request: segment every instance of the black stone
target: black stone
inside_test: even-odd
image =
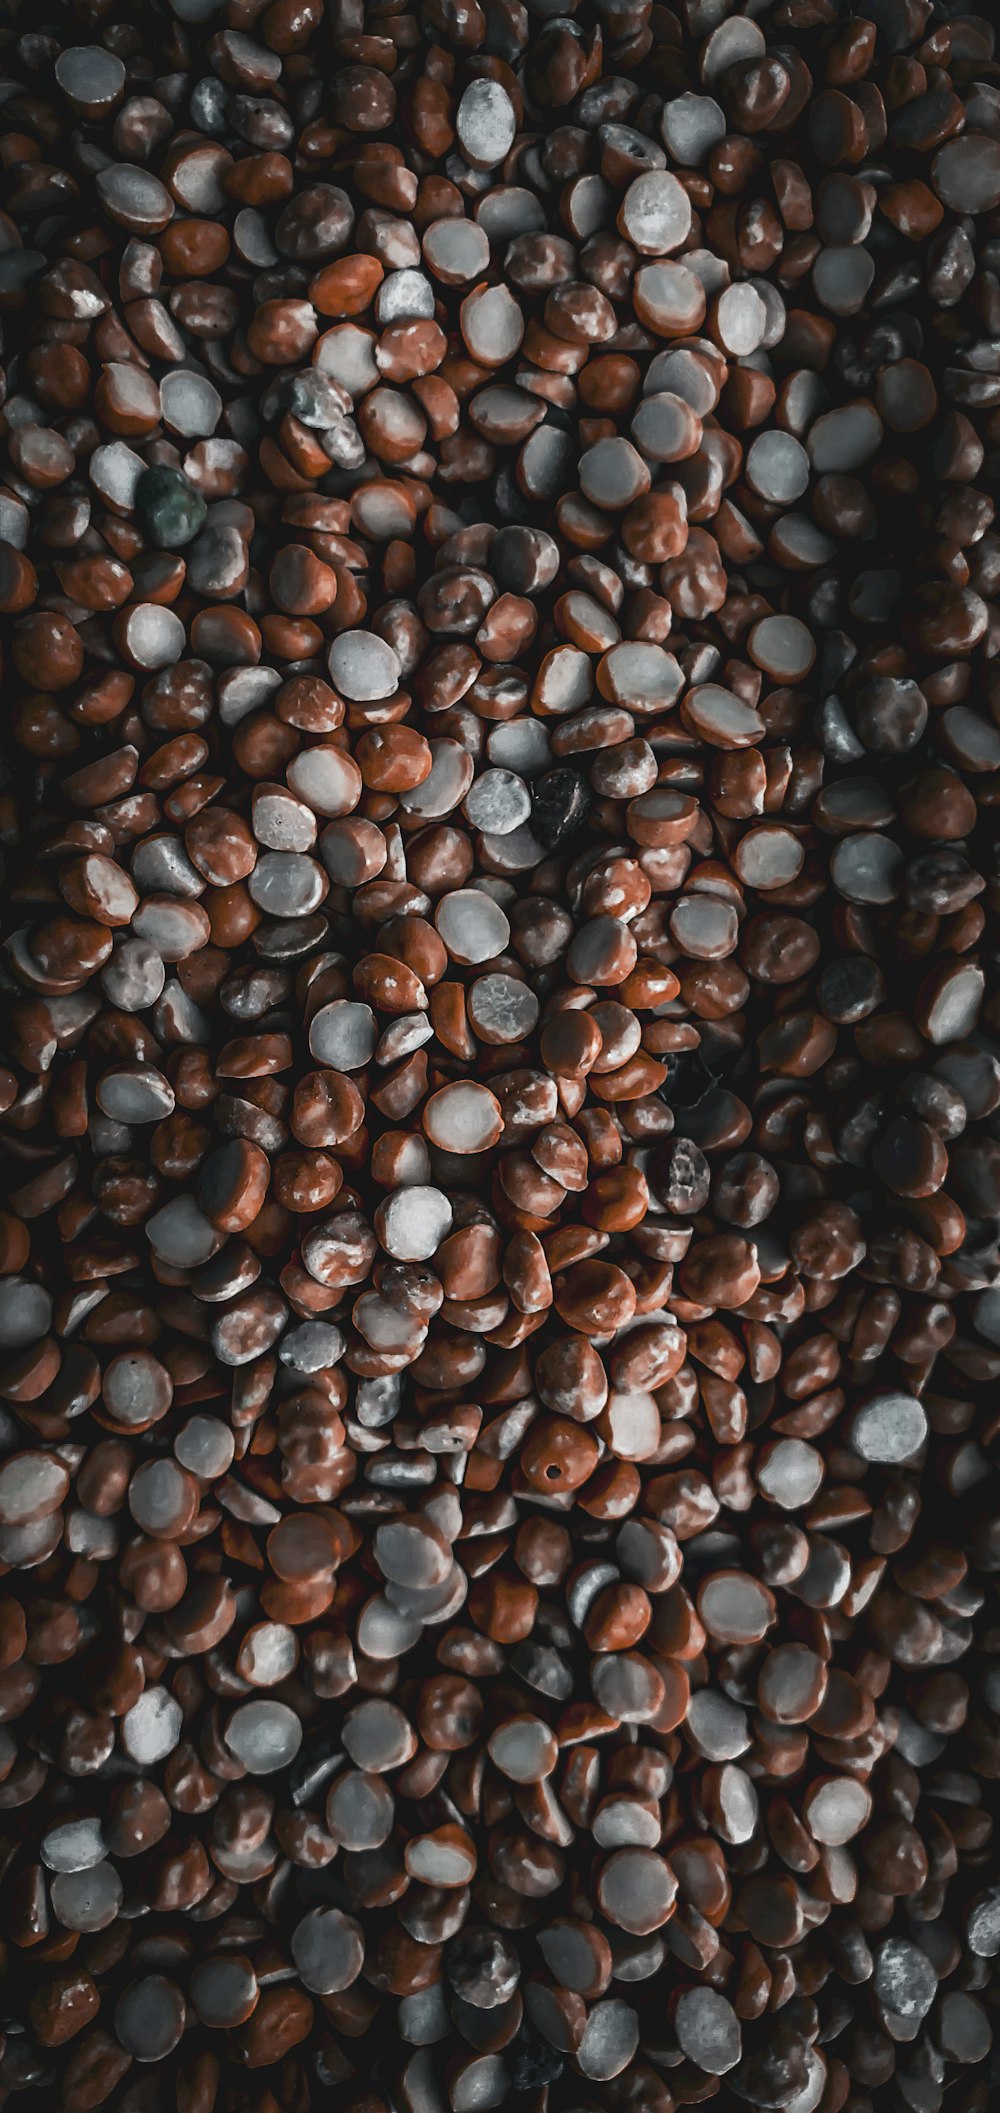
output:
[[[821,973],[817,993],[820,1006],[828,1019],[839,1024],[851,1025],[868,1016],[885,997],[885,979],[877,963],[866,956],[858,954],[838,958],[828,963]]]
[[[343,1744],[337,1734],[319,1734],[304,1744],[288,1772],[289,1789],[293,1804],[297,1807],[308,1804],[322,1786],[336,1774],[343,1761]]]
[[[514,1648],[510,1661],[512,1670],[531,1688],[557,1701],[568,1701],[572,1697],[574,1685],[573,1675],[558,1651],[551,1646],[525,1641]]]
[[[707,1202],[711,1186],[711,1175],[707,1158],[697,1145],[687,1138],[673,1138],[651,1155],[648,1173],[649,1184],[654,1197],[663,1208],[678,1216],[702,1210]]]
[[[520,1977],[520,1962],[512,1944],[500,1931],[481,1927],[465,1927],[448,1947],[445,1966],[447,1980],[456,1995],[477,2009],[494,2009],[507,2002],[516,1990]]]
[[[206,502],[181,472],[167,467],[155,467],[145,470],[137,482],[136,507],[147,534],[157,548],[169,550],[181,548],[193,540],[207,519]]]
[[[589,814],[591,802],[587,782],[579,773],[568,767],[560,767],[546,774],[535,786],[530,823],[531,832],[547,850],[553,851],[567,842],[584,824]]]
[[[556,2081],[562,2075],[564,2064],[560,2053],[523,2025],[505,2055],[513,2089],[517,2091],[539,2090]]]
[[[663,1098],[675,1109],[691,1110],[697,1105],[718,1081],[718,1072],[706,1064],[700,1050],[668,1053],[666,1058],[668,1075],[661,1090]]]
[[[808,2076],[806,2043],[797,2035],[780,2026],[775,2026],[758,2048],[748,2053],[730,2076],[729,2081],[736,2094],[753,2105],[773,2113],[789,2103],[795,2093],[803,2088]]]

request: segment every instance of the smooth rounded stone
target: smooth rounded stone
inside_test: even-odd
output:
[[[187,642],[184,627],[175,611],[153,603],[133,604],[128,613],[126,628],[126,651],[133,663],[141,669],[152,671],[174,665],[182,656]]]
[[[685,954],[695,959],[715,959],[732,953],[736,944],[739,929],[737,913],[734,905],[717,897],[692,895],[681,900],[671,914],[670,927],[672,937]]]
[[[220,1954],[196,1964],[189,1985],[189,1997],[193,2010],[202,2024],[215,2029],[231,2029],[245,2022],[252,2014],[259,1999],[259,1985],[250,1960],[242,1956]]]
[[[344,1720],[342,1734],[344,1747],[356,1767],[366,1772],[382,1774],[405,1764],[417,1748],[415,1735],[403,1712],[395,1705],[380,1698],[370,1698],[349,1708]]]
[[[335,1907],[318,1907],[305,1916],[297,1925],[291,1936],[292,1955],[304,1986],[315,1993],[325,1995],[339,1992],[349,1987],[357,1978],[364,1962],[365,1948],[361,1926],[351,1917]]]
[[[215,432],[222,414],[223,406],[219,392],[208,379],[185,368],[173,368],[164,376],[160,386],[161,408],[166,425],[184,439],[207,438]]]
[[[660,121],[663,140],[671,156],[681,167],[694,168],[702,165],[713,149],[726,135],[727,125],[724,111],[714,98],[687,91],[681,94],[666,96]]]
[[[162,550],[179,550],[191,543],[204,527],[208,512],[206,501],[181,471],[164,466],[146,467],[139,457],[140,471],[134,482],[133,504],[152,546]]]
[[[702,1688],[692,1692],[685,1720],[687,1734],[698,1751],[707,1759],[718,1762],[735,1760],[749,1748],[750,1740],[746,1711],[718,1689]]]
[[[106,115],[120,99],[126,84],[126,69],[120,58],[98,45],[69,47],[59,54],[54,69],[56,82],[69,101],[83,113],[93,118]]]
[[[399,803],[406,814],[427,822],[452,814],[470,788],[475,774],[475,763],[471,754],[456,742],[443,740],[431,741],[432,759],[431,771],[421,784],[399,796]]]
[[[421,1884],[447,1891],[468,1886],[476,1873],[476,1853],[471,1839],[465,1830],[453,1824],[447,1823],[433,1831],[411,1835],[404,1852],[406,1870],[411,1879]]]
[[[130,1013],[143,1011],[155,1004],[162,992],[166,981],[166,969],[162,958],[151,942],[130,934],[116,938],[113,953],[100,972],[101,987],[110,1004],[119,1010]]]
[[[803,1815],[812,1837],[826,1847],[841,1847],[855,1837],[869,1821],[872,1809],[872,1798],[867,1786],[848,1777],[837,1777],[811,1787],[804,1802]]]
[[[620,1929],[637,1936],[647,1936],[668,1922],[676,1896],[676,1881],[666,1859],[647,1850],[627,1848],[615,1852],[602,1867],[597,1882],[597,1897],[604,1915]]]
[[[772,528],[768,543],[769,553],[782,564],[798,570],[810,570],[829,563],[835,555],[837,545],[833,538],[823,533],[813,522],[803,515],[787,514],[778,519]]]
[[[106,1844],[101,1821],[93,1817],[66,1821],[52,1826],[42,1838],[39,1853],[46,1868],[55,1873],[75,1873],[89,1871],[102,1861],[106,1854]]]
[[[838,891],[849,901],[865,905],[884,905],[895,900],[898,894],[904,862],[902,850],[894,840],[876,831],[862,831],[839,841],[831,855],[830,874]]]
[[[480,1039],[492,1044],[514,1043],[522,1041],[532,1033],[539,1016],[540,1006],[538,998],[527,982],[505,974],[496,973],[477,978],[470,988],[467,1001],[468,1015],[474,1030]]]
[[[977,1025],[986,991],[985,973],[977,963],[961,962],[952,967],[928,1007],[924,1028],[928,1040],[935,1046],[942,1046],[954,1041],[960,1041],[972,1034]]]
[[[119,163],[98,169],[95,181],[99,204],[112,220],[132,233],[147,235],[160,232],[173,217],[174,205],[169,193],[161,182],[149,171],[133,164]]]
[[[686,460],[697,451],[702,435],[702,421],[684,398],[667,390],[644,395],[633,416],[630,430],[634,441],[646,459],[664,463]]]
[[[724,349],[731,355],[746,358],[758,351],[765,340],[768,327],[768,311],[765,301],[755,287],[746,282],[740,282],[724,289],[717,297],[717,327]]]
[[[542,721],[524,718],[500,723],[491,729],[487,741],[487,751],[490,761],[496,768],[523,778],[533,778],[546,769],[552,760],[551,746],[547,728]]]
[[[946,1991],[942,1998],[937,2019],[936,2040],[947,2059],[964,2064],[974,2064],[985,2060],[993,2045],[993,2032],[987,2011],[974,1995],[956,1989]]]
[[[425,261],[435,276],[445,284],[455,286],[469,283],[481,277],[488,269],[490,261],[490,238],[482,226],[464,219],[446,218],[432,223],[422,234],[422,248]]]
[[[376,1213],[375,1228],[382,1245],[396,1260],[407,1262],[429,1261],[451,1228],[453,1215],[450,1201],[440,1189],[429,1185],[415,1184],[395,1193],[379,1206]]]
[[[853,315],[862,309],[875,277],[875,260],[862,246],[832,245],[820,251],[813,268],[812,276],[813,288],[818,301],[829,313],[839,316]]]
[[[699,1615],[712,1637],[723,1643],[744,1644],[759,1642],[776,1619],[775,1597],[766,1586],[746,1572],[734,1570],[716,1572],[701,1584],[698,1594]]]
[[[358,803],[362,787],[361,773],[354,758],[335,746],[318,745],[304,750],[289,762],[286,774],[289,788],[313,811],[324,816],[339,817],[352,812]]]
[[[494,871],[506,875],[529,871],[537,865],[544,855],[545,845],[533,831],[532,823],[528,822],[503,836],[485,835],[483,839],[483,849]]]
[[[394,649],[375,633],[359,630],[347,630],[335,638],[329,649],[328,662],[333,684],[344,697],[356,702],[375,702],[394,696],[399,682],[400,664]]]
[[[472,356],[487,366],[500,365],[513,358],[522,343],[525,329],[525,321],[519,305],[508,289],[502,286],[475,288],[462,305],[461,319],[463,336]]]
[[[287,1767],[295,1759],[302,1742],[302,1726],[294,1711],[286,1704],[272,1700],[260,1700],[247,1703],[235,1709],[225,1729],[225,1744],[251,1775],[269,1775]]]
[[[82,1871],[54,1874],[49,1883],[49,1896],[54,1916],[63,1928],[89,1934],[105,1929],[116,1919],[125,1895],[122,1880],[114,1865],[104,1859]]]
[[[498,1142],[503,1133],[504,1121],[500,1103],[488,1087],[467,1080],[459,1080],[441,1088],[429,1097],[423,1109],[422,1119],[427,1138],[439,1149],[460,1155],[473,1154],[489,1149]]]
[[[342,1847],[352,1852],[376,1849],[389,1839],[394,1824],[395,1804],[390,1788],[378,1774],[367,1774],[355,1769],[347,1769],[337,1776],[327,1795],[325,1816],[328,1832]]]
[[[52,1316],[52,1297],[43,1286],[17,1275],[0,1278],[0,1347],[10,1350],[23,1349],[49,1332]]]
[[[426,1591],[446,1583],[451,1574],[452,1564],[451,1547],[431,1518],[415,1515],[398,1517],[381,1523],[375,1530],[374,1554],[383,1576],[395,1583],[417,1591]]]
[[[753,709],[720,685],[713,683],[698,684],[684,695],[682,706],[683,716],[690,722],[697,734],[714,746],[725,748],[741,748],[754,745],[764,731],[761,720]]]
[[[132,879],[144,897],[157,893],[172,896],[195,898],[203,893],[206,885],[204,878],[190,860],[181,839],[165,834],[148,837],[136,847],[132,861]],[[140,910],[149,906],[142,904]]]
[[[278,1349],[279,1362],[286,1368],[295,1374],[305,1377],[332,1370],[344,1356],[346,1346],[343,1331],[333,1323],[318,1320],[301,1322],[290,1327],[283,1336]]]
[[[9,1457],[0,1464],[0,1526],[12,1528],[36,1524],[58,1511],[70,1490],[70,1474],[64,1463],[56,1454],[39,1451],[27,1451]]]
[[[123,1427],[141,1430],[163,1417],[171,1405],[173,1388],[169,1373],[159,1360],[148,1351],[121,1352],[105,1368],[102,1383],[104,1404],[113,1422]]]
[[[599,675],[602,686],[615,702],[636,713],[661,712],[678,697],[684,686],[683,673],[675,657],[657,644],[643,641],[629,641],[613,646],[601,660]],[[655,760],[650,753],[650,761],[655,772]]]
[[[325,897],[327,890],[326,878],[322,868],[313,858],[294,853],[268,852],[259,858],[247,882],[248,893],[257,907],[273,918],[294,920],[311,916]]]
[[[483,2054],[470,2057],[450,2086],[449,2101],[454,2113],[490,2113],[490,2109],[504,2105],[510,2093],[510,2074],[501,2054]]]
[[[748,449],[745,468],[748,482],[761,497],[777,505],[788,506],[802,496],[808,488],[811,471],[809,456],[804,446],[793,434],[774,429],[757,436]]]
[[[438,932],[453,959],[465,965],[475,965],[494,959],[506,949],[510,936],[510,924],[502,908],[481,889],[463,888],[444,895],[437,904],[434,920]]]
[[[824,1464],[821,1456],[815,1448],[798,1438],[782,1438],[770,1445],[755,1469],[758,1487],[770,1501],[785,1510],[799,1509],[813,1501],[820,1487],[824,1476]]]
[[[422,1637],[423,1627],[419,1618],[397,1611],[383,1595],[379,1594],[367,1601],[358,1618],[357,1643],[366,1656],[382,1663],[396,1659],[417,1646]]]
[[[1000,141],[986,134],[968,131],[961,138],[949,140],[940,148],[931,165],[931,176],[934,188],[943,204],[959,215],[977,215],[995,210],[1000,203]]]
[[[558,1760],[559,1749],[554,1734],[540,1718],[525,1715],[510,1718],[491,1734],[487,1743],[490,1757],[502,1774],[516,1782],[527,1784],[540,1782],[552,1773]]]
[[[870,400],[860,398],[852,403],[821,414],[811,426],[806,443],[814,471],[818,475],[832,473],[851,473],[863,467],[879,449],[883,436],[882,421]]]
[[[777,615],[764,618],[754,626],[749,635],[748,648],[752,659],[777,681],[791,685],[800,681],[808,674],[816,658],[816,646],[811,634],[805,624],[792,616]]]
[[[290,790],[276,786],[261,789],[254,794],[252,816],[253,832],[258,842],[273,851],[299,854],[309,852],[315,843],[318,825],[315,813],[307,804],[293,796]]]
[[[886,1391],[872,1397],[853,1414],[848,1428],[850,1444],[863,1460],[887,1464],[900,1464],[914,1458],[926,1440],[928,1428],[926,1412],[918,1399],[904,1392]]]
[[[759,1823],[759,1798],[754,1784],[747,1772],[729,1761],[717,1769],[715,1787],[718,1815],[714,1823],[715,1831],[730,1845],[739,1846],[754,1839]]]
[[[735,16],[719,22],[708,36],[701,52],[700,63],[702,76],[707,83],[711,83],[729,68],[743,61],[760,59],[766,51],[766,41],[758,24],[752,19],[741,16]]]
[[[742,2037],[739,2019],[729,2000],[716,1990],[704,1986],[683,1990],[678,1998],[673,2021],[678,2042],[685,2056],[701,2071],[709,2075],[722,2076],[737,2065],[742,2054]]]
[[[966,1935],[970,1950],[979,1958],[992,1958],[1000,1955],[1000,1884],[989,1888],[974,1899],[968,1910],[965,1923]]]
[[[314,1016],[309,1029],[309,1046],[311,1054],[320,1062],[343,1072],[358,1071],[369,1063],[374,1054],[378,1037],[378,1026],[375,1015],[367,1004],[345,999],[338,999],[323,1007]]]
[[[633,296],[637,317],[644,327],[661,336],[673,337],[696,329],[705,316],[707,303],[704,289],[694,272],[680,262],[644,264],[635,275]]]
[[[124,1749],[131,1759],[143,1767],[153,1766],[174,1751],[180,1739],[184,1713],[176,1698],[163,1686],[152,1686],[146,1689],[122,1719],[121,1736]]]
[[[235,1440],[232,1430],[217,1417],[197,1413],[189,1419],[173,1440],[174,1454],[182,1465],[201,1480],[215,1480],[225,1475],[232,1464],[235,1451]]]
[[[194,1197],[182,1195],[171,1199],[146,1221],[145,1232],[154,1253],[169,1267],[179,1269],[193,1269],[210,1260],[224,1244],[225,1236],[216,1229],[200,1209]]]
[[[451,2021],[442,1984],[437,1984],[401,1998],[397,2012],[397,2028],[401,2039],[407,2046],[421,2048],[437,2044],[449,2037],[451,2030]]]
[[[113,1120],[129,1125],[159,1122],[172,1113],[175,1103],[173,1088],[163,1074],[150,1065],[134,1064],[103,1073],[96,1086],[95,1097],[101,1110]]]
[[[793,882],[803,868],[805,855],[801,842],[791,831],[766,824],[758,829],[750,830],[740,843],[734,861],[741,880],[748,885],[764,891],[785,886]]]
[[[121,1995],[115,2007],[114,2019],[116,2037],[127,2053],[140,2062],[159,2062],[165,2059],[178,2044],[184,2032],[186,2008],[182,1994],[176,1984],[160,1974],[151,1974],[136,1982]]]
[[[692,347],[675,346],[655,354],[645,373],[643,384],[643,397],[663,392],[677,395],[702,420],[716,408],[727,369],[714,344],[702,358]],[[705,353],[705,340],[697,340],[697,344]]]
[[[972,1303],[973,1325],[977,1334],[988,1343],[1000,1347],[1000,1288],[992,1288],[981,1293]]]
[[[27,1570],[46,1562],[58,1548],[62,1532],[63,1524],[60,1514],[51,1514],[45,1519],[18,1527],[0,1527],[0,1560],[11,1569]]]
[[[240,1674],[251,1686],[264,1688],[277,1685],[294,1671],[299,1655],[295,1631],[283,1623],[261,1622],[250,1630],[241,1644],[237,1661]]]
[[[618,1999],[608,1999],[595,2003],[590,2009],[582,2037],[576,2050],[575,2061],[582,2075],[596,2081],[606,2081],[622,2073],[633,2059],[639,2045],[639,2019],[631,2006]]]
[[[400,1585],[389,1581],[386,1586],[386,1597],[397,1610],[418,1616],[425,1625],[435,1625],[452,1619],[463,1604],[467,1595],[468,1580],[458,1564],[453,1564],[448,1580],[441,1586],[422,1591]],[[429,1487],[432,1479],[425,1473],[418,1484],[411,1482],[411,1486]]]
[[[691,205],[687,192],[675,176],[664,169],[648,171],[636,177],[628,187],[618,211],[617,224],[620,232],[640,254],[652,256],[665,255],[683,246],[691,227]]]
[[[531,811],[531,796],[523,780],[512,771],[502,768],[493,768],[482,773],[474,780],[463,803],[467,819],[474,828],[500,835],[508,834],[526,820]]]
[[[487,170],[495,168],[504,160],[513,144],[517,127],[516,114],[509,95],[500,83],[488,78],[473,80],[461,97],[455,119],[458,141],[464,155],[473,168]]]
[[[872,1987],[877,2001],[886,2013],[905,2020],[919,2021],[928,2013],[937,1994],[938,1980],[927,1954],[911,1941],[899,1936],[889,1936],[877,1949]]]
[[[142,1530],[156,1538],[171,1539],[187,1530],[198,1508],[198,1493],[190,1475],[171,1457],[162,1457],[142,1462],[133,1476],[129,1492],[129,1505],[136,1523]]]
[[[588,1995],[602,1980],[608,1940],[591,1923],[572,1919],[567,1916],[548,1923],[538,1930],[538,1945],[545,1965],[552,1977],[562,1988],[576,1993]],[[526,1990],[530,2007],[532,1990]]]

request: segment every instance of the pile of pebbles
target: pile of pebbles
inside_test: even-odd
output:
[[[996,809],[1000,803],[1000,68],[988,19],[924,0],[766,0],[743,14],[716,0],[272,0],[53,0],[0,15],[0,592],[3,704],[0,1146],[0,2105],[139,2113],[669,2113],[716,2099],[722,2113],[987,2113],[996,2103],[1000,1867],[992,1833],[1000,1759],[1000,1007]]]

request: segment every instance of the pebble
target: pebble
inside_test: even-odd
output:
[[[464,2113],[523,2101],[527,2113],[661,2113],[717,2099],[781,2113],[986,2113],[993,2079],[991,1961],[1000,1951],[995,1875],[998,1263],[996,487],[1000,129],[989,16],[887,0],[853,15],[815,0],[753,6],[320,8],[313,0],[178,0],[143,13],[109,1],[5,25],[0,603],[5,620],[3,1206],[0,1215],[0,1746],[7,2006],[0,2088],[68,2111]]]

